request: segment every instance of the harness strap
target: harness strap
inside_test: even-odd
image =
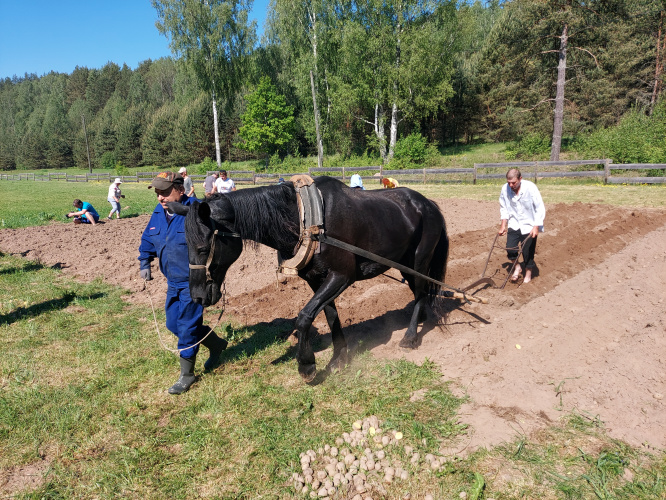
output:
[[[461,294],[461,298],[468,302],[483,302],[479,298],[467,295],[463,290],[450,286],[443,282],[431,278],[408,267],[352,245],[341,241],[335,238],[329,236],[321,232],[318,236],[319,241],[351,252],[357,255],[367,258],[376,262],[396,269],[402,272],[424,279],[441,287],[449,289]]]
[[[212,262],[214,256],[216,237],[219,234],[223,236],[234,237],[240,237],[240,234],[237,233],[221,232],[215,227],[215,222],[212,218],[211,220],[214,230],[214,231],[211,237],[210,249],[206,264],[205,265],[199,264],[189,264],[190,269],[206,269],[206,278],[207,282],[213,281],[210,272],[210,266]]]

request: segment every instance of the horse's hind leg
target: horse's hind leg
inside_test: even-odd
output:
[[[409,348],[416,348],[418,344],[417,332],[419,322],[425,321],[426,315],[426,305],[428,297],[429,283],[424,278],[409,276],[406,278],[415,297],[415,305],[409,326],[403,338],[399,343],[400,347]],[[427,275],[440,234],[436,235],[430,234],[421,240],[416,250],[414,258],[414,270]]]
[[[414,310],[408,328],[399,344],[400,347],[407,348],[413,348],[417,347],[418,341],[417,330],[418,332],[418,324],[425,315],[425,308],[427,300],[427,296],[424,292],[420,294],[416,294]]]
[[[332,370],[338,370],[344,368],[348,361],[347,352],[347,346],[342,329],[335,303],[332,301],[324,307],[324,311],[332,335],[333,351],[333,356],[329,363],[328,368]]]

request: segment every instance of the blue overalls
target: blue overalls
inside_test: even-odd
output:
[[[191,301],[189,286],[189,259],[184,227],[185,216],[175,215],[167,222],[166,212],[159,203],[155,209],[147,226],[142,235],[139,253],[140,269],[150,268],[150,262],[157,256],[161,273],[166,276],[168,285],[165,305],[166,319],[166,327],[178,337],[178,350],[198,343],[209,330],[203,326],[203,306]],[[180,352],[182,358],[192,358],[196,356],[199,345]],[[183,195],[180,202],[185,205],[191,205],[196,199]]]

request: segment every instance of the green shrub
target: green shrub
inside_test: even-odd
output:
[[[666,116],[659,110],[649,116],[641,109],[634,108],[623,116],[617,126],[598,130],[578,138],[572,146],[572,149],[590,157],[610,158],[616,163],[666,163],[666,145],[663,138],[666,134]]]
[[[218,164],[209,157],[205,157],[203,161],[198,165],[194,166],[194,171],[197,174],[207,174],[207,172],[212,171],[218,170]]]
[[[537,158],[549,154],[551,146],[550,138],[542,134],[536,133],[531,133],[520,138],[518,141],[507,146],[505,153],[505,158],[511,161],[521,158],[526,159]]]
[[[394,151],[394,157],[399,160],[407,160],[412,163],[417,164],[421,164],[425,161],[427,148],[427,139],[419,133],[413,133],[397,140]]]
[[[396,143],[394,150],[394,156],[391,162],[391,168],[407,168],[422,167],[432,162],[439,155],[436,143],[428,143],[427,138],[416,132],[399,139]]]
[[[100,159],[100,167],[104,169],[110,170],[116,167],[116,158],[115,153],[111,151],[106,151],[108,152],[103,153]]]
[[[121,162],[118,162],[115,167],[115,174],[118,176],[122,176],[131,175],[131,174],[128,168],[120,163]]]

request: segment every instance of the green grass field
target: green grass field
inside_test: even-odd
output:
[[[404,443],[425,455],[459,439],[464,442],[467,429],[458,423],[457,412],[463,400],[453,395],[435,365],[373,359],[369,353],[361,353],[344,372],[331,375],[312,386],[302,383],[296,372],[293,348],[281,338],[279,328],[263,323],[250,328],[228,323],[217,329],[231,341],[222,365],[216,372],[203,374],[193,390],[180,397],[167,396],[165,389],[174,382],[178,364],[172,354],[160,348],[149,307],[122,300],[127,292],[98,280],[84,285],[38,263],[0,254],[0,497],[23,498],[300,498],[288,481],[294,472],[300,472],[299,453],[334,443],[358,419],[377,414],[384,422],[384,429],[404,432]],[[607,437],[598,420],[574,412],[533,438],[524,437],[494,449],[477,451],[465,460],[451,459],[435,473],[423,464],[408,466],[409,479],[388,485],[386,495],[372,498],[402,499],[407,491],[416,499],[429,493],[440,499],[455,499],[464,491],[469,499],[654,499],[666,497],[666,455],[650,455]],[[102,215],[108,208],[105,183],[4,182],[0,182],[0,214],[4,227],[23,227],[62,219],[75,196],[93,203]],[[644,207],[664,207],[666,190],[662,187],[543,183],[540,187],[547,203],[578,201]],[[498,195],[498,185],[422,186],[418,188],[432,198],[458,197],[494,201]],[[144,184],[135,185],[123,184],[128,214],[146,213],[155,206],[155,196]],[[24,490],[16,486],[21,470],[38,469],[33,486]],[[331,347],[320,342],[314,348],[322,354],[321,367],[331,355]],[[402,447],[390,450],[394,459],[410,464]],[[426,391],[424,399],[409,401],[416,391]],[[164,325],[164,313],[159,307],[157,322]],[[499,470],[511,470],[511,480],[506,480]]]
[[[53,221],[64,221],[64,215],[72,210],[72,201],[76,198],[92,203],[102,218],[110,212],[110,205],[106,200],[108,184],[99,182],[75,183],[60,181],[40,182],[24,181],[0,181],[0,228],[15,228],[47,224]],[[547,179],[539,182],[539,188],[546,203],[569,203],[580,202],[651,208],[666,208],[666,185],[605,185],[597,183]],[[458,198],[491,201],[497,201],[501,182],[474,184],[442,184],[436,185],[410,184],[407,186],[435,199]],[[147,189],[148,183],[124,183],[121,190],[126,196],[122,204],[124,216],[134,216],[151,212],[156,204],[155,191]],[[378,184],[368,182],[368,189],[379,189]],[[252,186],[239,185],[239,190]]]

